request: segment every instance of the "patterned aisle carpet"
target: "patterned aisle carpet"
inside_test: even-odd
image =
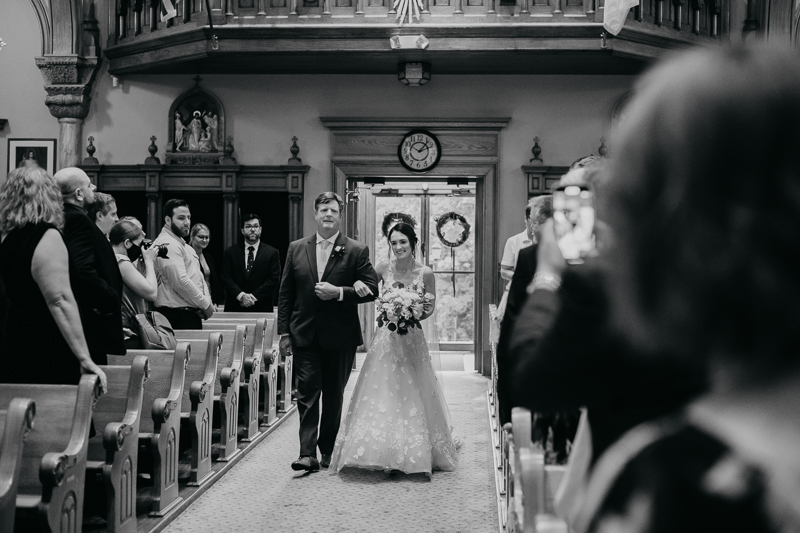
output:
[[[324,471],[309,474],[293,472],[289,467],[298,454],[298,417],[295,413],[173,522],[165,531],[171,533],[208,532],[215,531],[301,533],[383,533],[406,532],[442,533],[488,533],[498,531],[491,443],[486,402],[487,379],[470,372],[444,371],[445,392],[456,433],[462,438],[459,469],[454,472],[434,472],[431,481],[424,475],[390,475],[380,472],[346,469],[336,476]],[[350,378],[345,396],[346,403],[358,376],[355,372]]]

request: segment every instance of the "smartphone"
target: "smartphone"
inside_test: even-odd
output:
[[[585,258],[593,253],[596,245],[594,232],[595,218],[594,196],[592,191],[585,186],[569,185],[556,189],[553,194],[554,225],[558,245],[565,260],[570,264],[578,264],[583,263]]]

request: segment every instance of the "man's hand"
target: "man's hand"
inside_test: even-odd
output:
[[[247,293],[241,298],[241,303],[243,307],[249,307],[253,306],[256,302],[257,301],[255,297],[251,294]]]
[[[552,217],[542,225],[539,243],[537,253],[537,272],[549,272],[561,276],[566,266],[566,262],[558,246],[557,239],[555,234],[554,223]]]
[[[284,357],[292,355],[293,351],[291,339],[291,335],[285,335],[280,338],[279,344],[279,348],[280,354]]]
[[[358,280],[354,283],[353,287],[359,297],[364,297],[368,295],[372,295],[372,291],[362,281]]]
[[[340,295],[339,288],[327,282],[322,282],[315,285],[315,292],[316,296],[322,300],[327,300],[338,299]]]
[[[216,308],[212,302],[206,309],[201,312],[203,316],[204,319],[208,319],[212,317]]]

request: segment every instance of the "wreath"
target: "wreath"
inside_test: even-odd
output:
[[[453,291],[453,295],[456,296],[455,261],[455,248],[464,244],[470,235],[471,226],[464,216],[455,212],[447,212],[436,219],[437,222],[436,227],[437,234],[442,243],[451,248],[451,258],[453,266],[453,272],[451,276]],[[445,235],[445,227],[449,224],[460,227],[460,232],[452,237]]]
[[[446,246],[453,248],[458,247],[464,244],[470,235],[471,226],[464,216],[455,212],[448,212],[437,218],[436,230],[439,238]],[[461,226],[461,232],[455,239],[449,238],[445,235],[444,227],[450,222],[457,226]]]

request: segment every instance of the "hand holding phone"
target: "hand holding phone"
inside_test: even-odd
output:
[[[584,258],[595,253],[595,243],[594,229],[595,221],[594,195],[586,186],[568,185],[557,189],[553,195],[554,225],[558,245],[565,260],[570,264],[579,264],[584,262]]]

